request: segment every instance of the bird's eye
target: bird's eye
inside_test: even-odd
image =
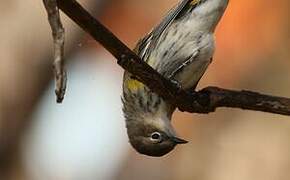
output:
[[[156,143],[160,143],[162,140],[162,136],[159,132],[155,132],[153,133],[152,133],[150,138],[152,142]]]

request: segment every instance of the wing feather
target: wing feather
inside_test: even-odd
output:
[[[169,12],[161,22],[148,34],[142,39],[139,41],[136,47],[138,49],[135,49],[138,54],[142,59],[146,61],[146,58],[152,49],[156,44],[161,35],[168,26],[187,8],[189,4],[191,8],[193,8],[198,4],[200,0],[182,0],[177,6],[169,11]]]

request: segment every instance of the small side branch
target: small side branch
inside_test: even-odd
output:
[[[64,47],[65,35],[63,26],[60,19],[59,10],[57,4],[57,0],[43,0],[48,16],[48,19],[51,27],[54,43],[54,61],[53,66],[55,77],[55,91],[57,98],[57,103],[61,103],[64,97],[66,88],[66,83],[67,79],[66,72],[64,68]]]
[[[174,83],[162,76],[143,61],[132,51],[106,28],[94,18],[79,4],[74,0],[57,0],[58,7],[82,28],[92,36],[95,40],[99,42],[113,55],[118,59],[118,64],[122,66],[126,70],[135,75],[137,79],[142,82],[165,99],[178,107],[180,110],[185,111],[199,113],[207,113],[214,112],[219,107],[225,107],[238,108],[259,111],[267,112],[285,115],[290,115],[290,98],[277,97],[248,91],[236,91],[224,89],[216,87],[208,87],[196,92],[187,92],[181,89]]]
[[[199,113],[207,113],[214,112],[217,108],[221,107],[238,108],[242,109],[260,111],[290,116],[290,98],[279,97],[275,96],[265,95],[260,93],[242,90],[243,91],[237,91],[219,88],[220,87],[207,87],[194,94],[188,96],[187,100],[183,98],[179,103],[182,106],[179,106],[182,111],[185,111]],[[189,98],[191,100],[191,104],[187,103]]]

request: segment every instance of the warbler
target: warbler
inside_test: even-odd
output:
[[[187,90],[194,89],[210,63],[215,49],[214,36],[215,29],[223,14],[228,4],[228,0],[181,0],[153,30],[138,42],[134,50],[140,58],[165,77],[178,83],[182,89]],[[123,78],[123,94],[122,98],[123,106],[123,111],[126,123],[127,133],[131,144],[139,153],[151,156],[162,156],[168,153],[178,144],[183,144],[188,142],[178,137],[171,123],[171,118],[176,106],[171,104],[140,82],[129,72],[125,71]]]

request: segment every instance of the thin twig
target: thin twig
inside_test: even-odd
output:
[[[192,106],[188,106],[186,110],[190,112],[207,113],[214,112],[217,107],[225,107],[238,108],[250,110],[260,111],[279,114],[286,115],[290,116],[290,99],[288,98],[273,96],[261,94],[256,92],[246,91],[245,90],[239,91],[224,89],[216,87],[207,87],[198,92],[198,96],[197,101],[199,105],[192,104]],[[201,105],[201,108],[198,106]]]
[[[118,64],[122,66],[126,70],[133,74],[142,82],[165,99],[170,102],[176,105],[180,110],[184,111],[200,113],[207,113],[215,111],[216,108],[221,107],[228,107],[237,108],[274,113],[285,115],[290,115],[290,99],[281,97],[270,96],[248,91],[235,91],[213,87],[207,87],[198,92],[189,93],[182,90],[174,83],[166,79],[144,62],[132,51],[106,28],[94,18],[74,0],[57,0],[59,8],[65,13],[96,40],[102,44],[106,49],[118,59]]]
[[[59,10],[57,4],[57,0],[43,0],[48,16],[48,19],[51,27],[54,43],[54,61],[53,66],[55,77],[55,91],[57,98],[57,103],[61,103],[64,97],[66,88],[66,83],[67,79],[66,72],[64,68],[64,47],[65,35],[63,26],[60,19]]]

